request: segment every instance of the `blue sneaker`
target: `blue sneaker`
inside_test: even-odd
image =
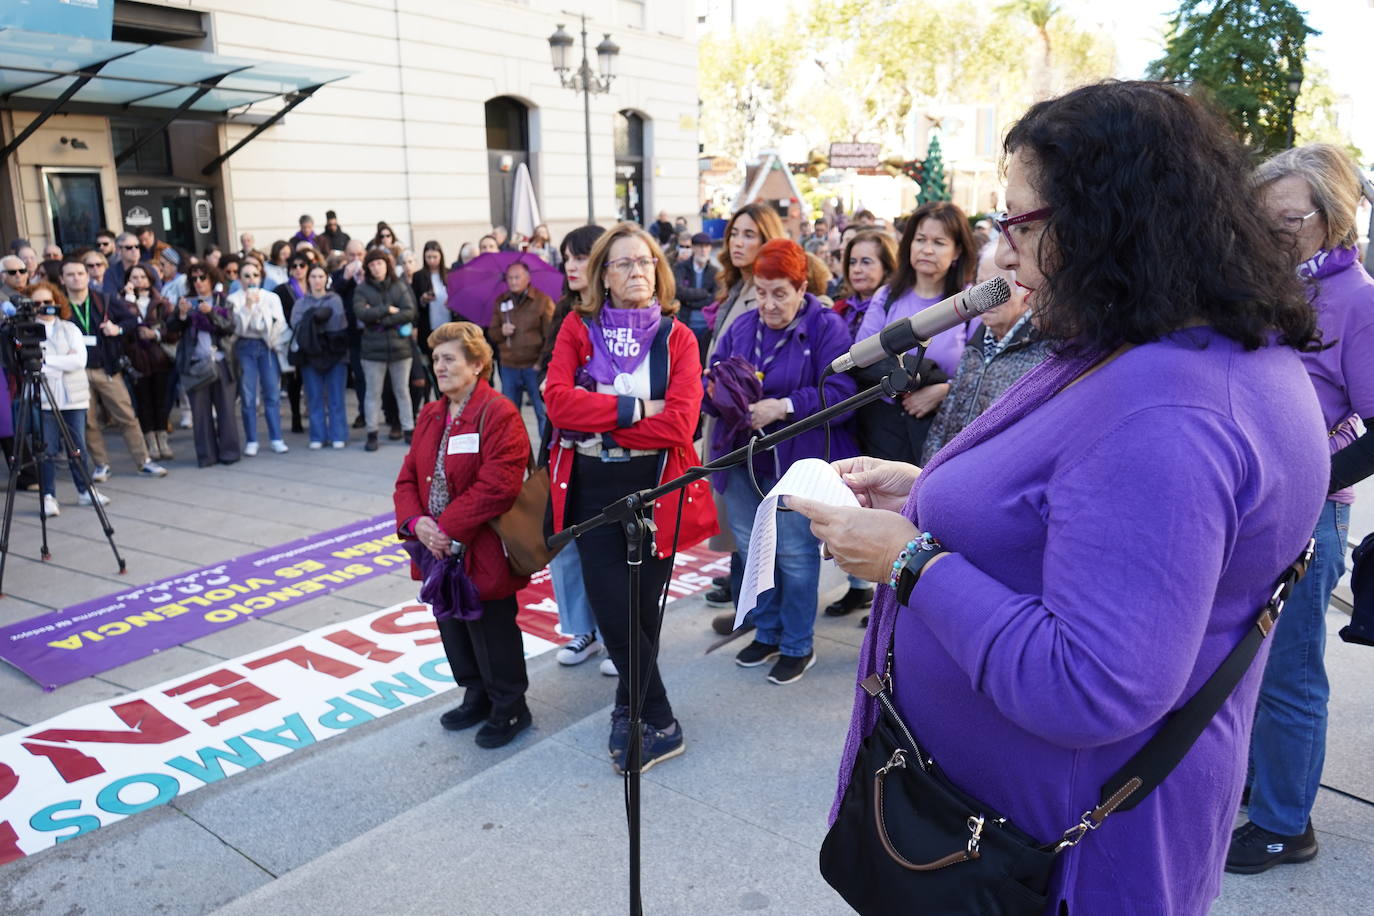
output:
[[[629,741],[630,722],[628,705],[615,705],[611,714],[611,730],[608,743],[609,753],[614,763],[623,760]]]
[[[656,729],[646,723],[644,727],[640,773],[645,772],[657,763],[681,755],[685,750],[685,741],[683,731],[678,721],[674,720],[669,730]],[[623,774],[627,771],[621,764],[626,762],[624,756],[613,760],[613,765],[617,773]]]

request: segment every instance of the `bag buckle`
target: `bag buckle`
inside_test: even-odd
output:
[[[879,769],[875,775],[880,776],[884,776],[893,769],[898,768],[905,768],[906,764],[905,753],[902,748],[897,748],[893,752],[887,764]]]
[[[1100,826],[1100,822],[1095,822],[1091,819],[1092,811],[1083,813],[1079,823],[1065,831],[1060,842],[1055,848],[1056,853],[1064,849],[1076,846],[1089,831],[1095,830]]]
[[[968,826],[971,834],[967,846],[967,852],[970,858],[978,858],[981,835],[985,822],[984,816],[980,815],[973,815],[968,818]]]

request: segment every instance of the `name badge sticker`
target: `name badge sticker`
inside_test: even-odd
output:
[[[451,436],[449,440],[447,453],[451,455],[456,454],[475,454],[479,452],[479,433],[470,433]]]
[[[83,335],[83,342],[86,347],[95,347],[98,343],[97,337],[94,335]]]

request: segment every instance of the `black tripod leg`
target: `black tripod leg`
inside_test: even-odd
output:
[[[120,554],[113,538],[114,530],[92,484],[93,483],[87,474],[84,453],[79,449],[64,419],[59,415],[55,419],[64,450],[69,457],[69,461],[76,461],[85,483],[85,490],[90,497],[92,506],[99,520],[102,530],[116,560],[119,574],[124,575],[127,570],[126,562]],[[46,379],[39,379],[50,403],[55,403]]]
[[[641,513],[637,512],[623,524],[626,536],[630,594],[629,611],[630,631],[627,684],[629,703],[630,730],[625,773],[629,852],[630,916],[638,916],[642,913],[640,853],[641,802],[640,797],[643,741],[642,692],[639,684],[641,617],[640,586],[645,545],[648,527]]]
[[[3,520],[0,524],[0,597],[3,597],[3,579],[8,554],[14,507],[19,472],[24,462],[24,453],[32,450],[32,444],[29,440],[32,414],[32,390],[27,380],[21,384],[15,452],[15,457],[10,466],[7,490],[3,512]],[[40,521],[43,533],[42,559],[49,559],[46,537],[46,520],[42,514],[40,501]]]

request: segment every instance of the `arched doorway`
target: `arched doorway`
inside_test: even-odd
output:
[[[510,96],[499,96],[485,102],[485,116],[489,169],[490,215],[492,225],[506,225],[510,218],[515,172],[520,163],[529,164],[530,148],[529,109],[525,104]]]
[[[647,210],[646,161],[646,143],[647,119],[633,111],[625,110],[616,113],[614,126],[615,182],[618,219],[643,224],[650,215]]]

